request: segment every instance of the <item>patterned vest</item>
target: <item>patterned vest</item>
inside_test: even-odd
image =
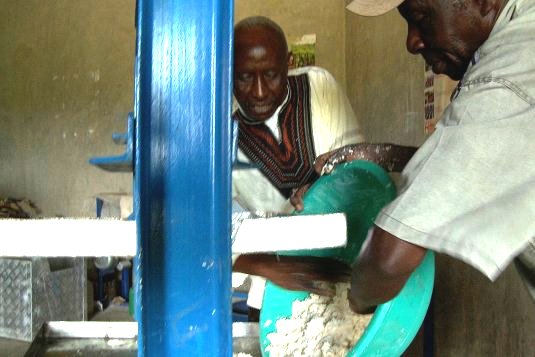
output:
[[[289,97],[285,104],[281,109],[278,118],[278,123],[281,133],[281,139],[280,144],[265,124],[252,122],[243,115],[239,110],[235,112],[234,117],[239,123],[238,146],[251,161],[257,165],[260,170],[281,193],[287,199],[292,193],[292,189],[300,187],[314,180],[317,176],[312,165],[316,157],[312,132],[310,106],[310,88],[308,78],[306,74],[301,75],[288,77]]]

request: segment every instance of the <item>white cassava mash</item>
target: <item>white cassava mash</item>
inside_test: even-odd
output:
[[[276,331],[267,335],[270,344],[266,349],[272,357],[339,357],[343,357],[350,351],[362,334],[370,321],[372,315],[358,315],[350,310],[347,295],[349,284],[337,284],[335,297],[326,297],[310,294],[310,297],[302,301],[294,301],[292,305],[292,316],[287,319],[280,319],[275,322]],[[272,323],[268,320],[266,324]]]

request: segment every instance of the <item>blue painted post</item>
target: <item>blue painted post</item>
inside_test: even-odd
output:
[[[135,86],[136,143],[135,158],[135,202],[138,233],[138,253],[135,264],[139,356],[232,356],[231,307],[230,213],[231,133],[230,125],[233,9],[232,0],[137,0],[137,44]]]

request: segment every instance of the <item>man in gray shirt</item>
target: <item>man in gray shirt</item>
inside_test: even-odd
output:
[[[397,8],[408,24],[407,48],[410,53],[422,55],[435,73],[445,74],[460,82],[434,133],[414,155],[402,173],[402,186],[398,198],[382,210],[376,219],[374,228],[353,268],[350,302],[356,312],[369,312],[376,306],[392,298],[399,292],[428,249],[447,254],[471,264],[493,280],[516,258],[517,266],[533,296],[534,266],[535,198],[535,2],[531,0],[354,0],[347,8],[362,15],[375,16]],[[334,156],[327,161],[341,159]]]

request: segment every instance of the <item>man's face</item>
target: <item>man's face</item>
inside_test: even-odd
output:
[[[465,72],[474,53],[487,38],[490,30],[485,27],[481,13],[475,1],[471,0],[406,0],[398,8],[399,12],[406,19],[408,27],[407,41],[406,45],[409,52],[413,54],[421,54],[436,74],[445,74],[455,80],[461,79]]]
[[[272,32],[263,28],[253,28],[235,33],[234,66],[234,95],[242,109],[249,118],[258,121],[264,121],[270,118],[285,99],[287,89],[288,55],[285,46],[277,40]]]

